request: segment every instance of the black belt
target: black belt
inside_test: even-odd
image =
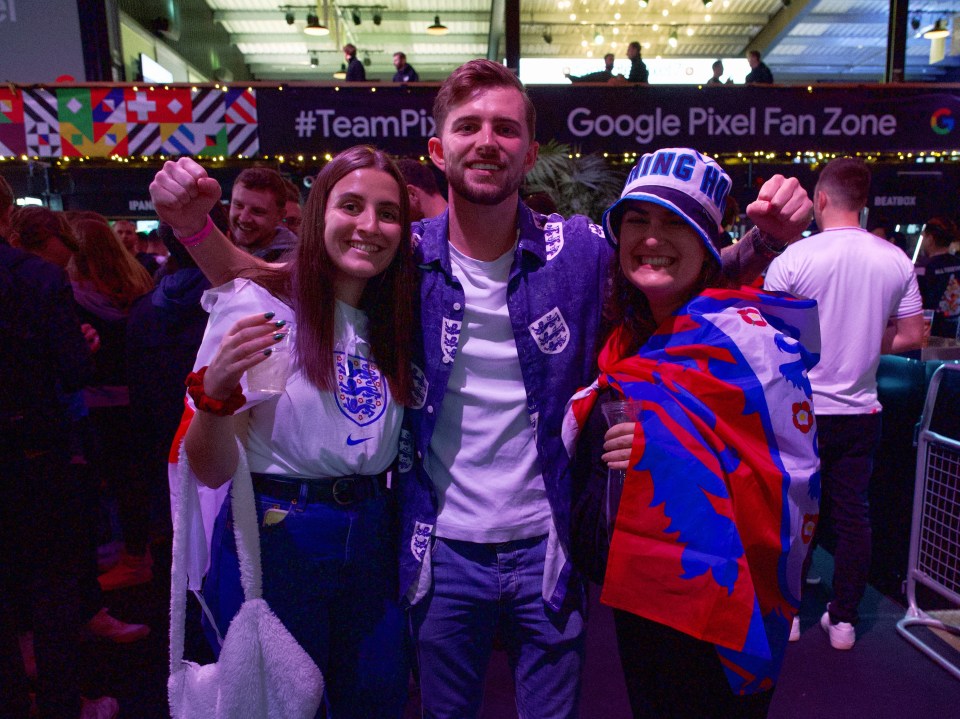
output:
[[[283,501],[330,502],[344,506],[376,497],[386,490],[386,473],[375,475],[354,475],[326,478],[302,478],[252,472],[253,487],[257,492]]]

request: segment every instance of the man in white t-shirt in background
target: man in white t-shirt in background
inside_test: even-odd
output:
[[[857,609],[866,587],[871,555],[871,530],[868,502],[868,487],[881,428],[881,408],[877,396],[877,370],[882,353],[898,353],[920,347],[923,333],[922,304],[912,263],[899,249],[859,227],[859,213],[866,206],[871,176],[866,164],[860,159],[842,158],[829,162],[820,174],[814,193],[814,215],[821,232],[789,247],[770,265],[765,282],[765,289],[785,291],[819,301],[822,348],[821,360],[809,374],[814,396],[821,461],[821,485],[837,538],[833,586],[834,596],[820,622],[835,649],[851,649],[854,644]],[[790,639],[799,638],[799,626],[796,622]]]

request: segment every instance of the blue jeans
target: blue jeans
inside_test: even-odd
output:
[[[420,670],[423,716],[428,719],[463,719],[477,716],[481,705],[484,679],[496,634],[503,640],[514,675],[519,719],[577,718],[581,670],[584,661],[585,619],[581,599],[572,599],[572,606],[559,613],[551,612],[541,597],[546,545],[546,537],[495,544],[483,544],[436,538],[431,557],[433,585],[427,596],[412,608],[412,619]],[[568,597],[582,597],[582,593],[570,590]]]
[[[857,415],[817,415],[818,439],[821,462],[822,499],[820,524],[829,521],[836,535],[836,546],[834,556],[833,598],[828,607],[832,623],[845,622],[856,624],[858,620],[858,606],[866,590],[871,559],[872,532],[869,511],[868,489],[873,468],[873,459],[880,440],[881,428],[881,413]],[[811,547],[804,570],[809,567],[813,552]]]
[[[396,542],[391,499],[385,494],[347,506],[321,502],[284,502],[256,493],[260,532],[264,599],[321,670],[325,681],[328,718],[384,719],[402,717],[408,696],[409,669],[406,619],[397,602]],[[215,522],[211,567],[202,590],[222,635],[243,601],[229,497]],[[289,512],[281,521],[263,527],[264,511],[271,509]],[[213,640],[215,653],[220,649]]]

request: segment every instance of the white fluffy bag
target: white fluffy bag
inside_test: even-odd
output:
[[[196,484],[184,451],[180,453],[180,489],[174,521],[173,560],[171,577],[170,675],[168,681],[168,694],[171,716],[176,719],[313,719],[323,697],[323,677],[317,666],[262,599],[262,579],[257,522],[251,478],[244,449],[240,444],[238,468],[233,478],[231,491],[235,535],[245,600],[230,625],[222,645],[219,662],[203,666],[183,659],[187,582],[187,554],[191,540],[203,539]]]

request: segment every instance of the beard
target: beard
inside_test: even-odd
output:
[[[512,172],[505,180],[503,184],[469,183],[466,178],[465,167],[448,167],[447,181],[449,185],[459,196],[472,203],[484,206],[496,206],[518,191],[522,183],[524,175],[522,168]]]

